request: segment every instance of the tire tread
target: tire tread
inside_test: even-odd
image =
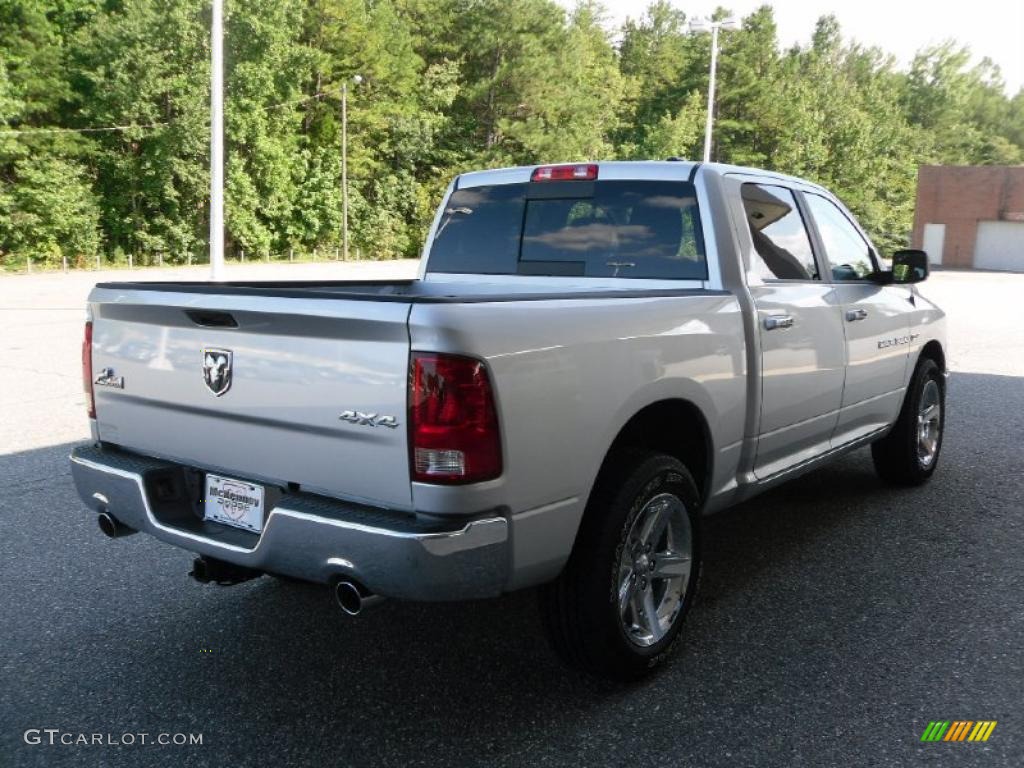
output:
[[[669,460],[676,464],[671,468],[682,476],[691,498],[684,499],[688,509],[697,502],[697,489],[688,470],[675,459],[651,451],[629,450],[615,455],[609,462],[610,470],[602,473],[594,487],[572,552],[561,576],[540,588],[539,601],[542,622],[550,642],[558,656],[569,666],[597,676],[623,680],[633,680],[644,675],[673,649],[679,637],[678,632],[665,649],[644,670],[617,657],[594,629],[598,620],[588,612],[587,595],[595,589],[594,578],[605,578],[606,571],[593,567],[592,554],[607,549],[607,536],[621,535],[618,529],[610,531],[605,523],[612,508],[651,462]],[[699,579],[699,560],[695,551],[695,566],[691,579]],[[692,602],[695,592],[695,583],[686,600]]]
[[[928,469],[922,468],[917,459],[916,415],[925,380],[934,379],[938,380],[941,396],[942,411],[940,429],[944,432],[946,414],[945,409],[945,388],[938,365],[930,358],[921,358],[916,367],[897,421],[889,434],[873,443],[871,447],[873,463],[877,474],[885,483],[895,486],[917,486],[927,481],[935,471],[939,458],[938,453]],[[939,453],[941,453],[942,435],[940,431]]]

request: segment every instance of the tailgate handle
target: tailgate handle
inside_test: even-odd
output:
[[[238,324],[234,317],[229,313],[221,311],[205,310],[186,310],[185,312],[192,321],[199,326],[219,328],[237,328]]]

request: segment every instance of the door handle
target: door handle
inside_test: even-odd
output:
[[[765,317],[763,323],[765,329],[770,331],[771,330],[789,328],[793,326],[794,320],[791,315],[770,315]]]
[[[867,310],[861,308],[848,310],[846,313],[846,320],[851,322],[865,319],[868,314]]]

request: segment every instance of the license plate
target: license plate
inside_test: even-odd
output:
[[[258,533],[262,531],[264,516],[264,487],[244,481],[207,473],[205,483],[204,518]]]

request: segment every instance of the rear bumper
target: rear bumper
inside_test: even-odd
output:
[[[354,579],[373,592],[390,597],[420,600],[449,600],[486,597],[500,594],[508,583],[510,556],[507,518],[495,515],[454,523],[426,524],[407,514],[374,509],[309,494],[284,494],[270,511],[261,534],[252,534],[199,520],[188,503],[156,498],[154,482],[172,483],[184,470],[176,464],[95,446],[77,447],[71,455],[72,474],[80,497],[94,512],[106,511],[124,525],[190,551],[250,568],[323,583],[340,578]]]

